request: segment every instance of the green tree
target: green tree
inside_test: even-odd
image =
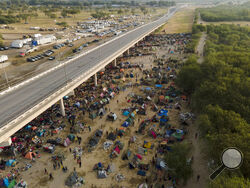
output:
[[[202,73],[200,67],[200,66],[197,62],[197,60],[195,56],[191,56],[185,64],[184,66],[179,73],[176,81],[177,85],[183,89],[186,92],[190,94],[194,92],[196,88],[200,85],[201,80],[200,79]]]
[[[185,184],[188,179],[192,176],[192,169],[191,164],[189,164],[188,165],[187,160],[189,157],[190,150],[191,148],[189,144],[185,142],[181,142],[183,143],[178,143],[173,145],[172,150],[172,151],[166,154],[165,157],[166,162],[169,169],[169,173],[173,176],[180,180],[183,180],[184,184]]]
[[[246,188],[250,187],[250,183],[249,179],[245,179],[242,177],[228,177],[220,175],[220,176],[217,177],[215,181],[211,182],[210,181],[209,188]]]

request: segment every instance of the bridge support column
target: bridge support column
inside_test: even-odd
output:
[[[97,74],[94,74],[94,78],[95,86],[99,85],[97,83]]]
[[[127,53],[128,56],[130,52],[128,48]]]
[[[117,61],[118,60],[114,59],[114,64],[115,68],[117,65]]]
[[[74,96],[75,94],[74,90],[72,90],[69,94],[68,92],[68,96]]]
[[[10,146],[12,142],[11,138],[10,137],[4,141],[0,143],[0,147],[3,147]]]
[[[63,116],[67,115],[65,113],[65,111],[63,99],[64,98],[60,99],[60,105],[62,117]]]

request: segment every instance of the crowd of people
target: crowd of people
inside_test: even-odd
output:
[[[110,151],[107,156],[110,160],[107,165],[101,158],[93,171],[97,171],[97,178],[106,178],[115,171],[112,167],[112,161],[126,163],[128,169],[136,169],[138,177],[145,186],[152,187],[157,184],[161,184],[161,187],[177,187],[179,180],[169,174],[164,159],[164,155],[171,151],[171,144],[182,141],[188,132],[187,126],[192,118],[191,115],[179,120],[175,126],[171,124],[171,113],[181,114],[182,106],[188,102],[187,98],[174,84],[178,69],[182,67],[186,44],[190,41],[190,34],[171,34],[167,35],[151,35],[130,50],[130,54],[118,59],[118,66],[110,65],[98,74],[98,86],[94,85],[94,80],[90,79],[74,90],[74,94],[63,98],[66,114],[64,118],[61,113],[59,104],[55,104],[16,133],[12,138],[12,146],[1,148],[1,169],[4,173],[1,185],[6,185],[7,178],[9,184],[13,180],[23,182],[22,172],[28,170],[44,155],[49,156],[52,167],[44,168],[44,173],[52,182],[56,177],[57,171],[62,170],[65,174],[82,170],[88,154],[97,149],[101,144],[105,145],[105,150]],[[121,170],[115,177],[118,183],[125,182],[126,176]],[[140,61],[134,64],[133,59],[146,58],[150,56],[148,63]],[[73,155],[73,161],[64,162],[68,155]],[[153,47],[157,48],[149,56],[146,52]],[[120,111],[113,111],[113,105],[119,107]],[[24,158],[30,161],[25,164],[21,163]],[[7,166],[9,159],[14,161],[11,165]],[[97,121],[101,122],[99,127],[95,125]],[[89,179],[85,179],[83,182],[87,183]]]

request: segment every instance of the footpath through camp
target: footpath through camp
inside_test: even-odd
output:
[[[1,160],[0,165],[1,173],[0,186],[21,188],[22,187],[95,187],[99,188],[112,187],[183,187],[183,181],[178,174],[178,170],[173,168],[173,164],[168,163],[169,157],[175,150],[175,146],[182,143],[191,147],[189,128],[193,125],[194,115],[187,108],[190,99],[175,86],[176,75],[188,55],[185,51],[185,47],[191,40],[191,34],[155,34],[147,37],[142,41],[127,54],[119,58],[117,66],[109,65],[103,71],[98,73],[98,86],[94,85],[93,79],[89,79],[75,90],[74,95],[64,97],[66,116],[62,117],[59,104],[54,105],[15,134],[12,138],[12,146],[1,148]],[[191,150],[184,160],[183,168],[191,168],[193,156]],[[185,156],[178,156],[179,160]]]

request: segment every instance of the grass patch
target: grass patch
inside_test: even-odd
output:
[[[195,8],[193,7],[191,8],[189,8],[183,9],[179,11],[169,20],[167,24],[164,25],[160,31],[158,31],[159,34],[170,33],[168,34],[175,33],[186,33],[191,32],[192,28],[193,21],[195,10]]]

